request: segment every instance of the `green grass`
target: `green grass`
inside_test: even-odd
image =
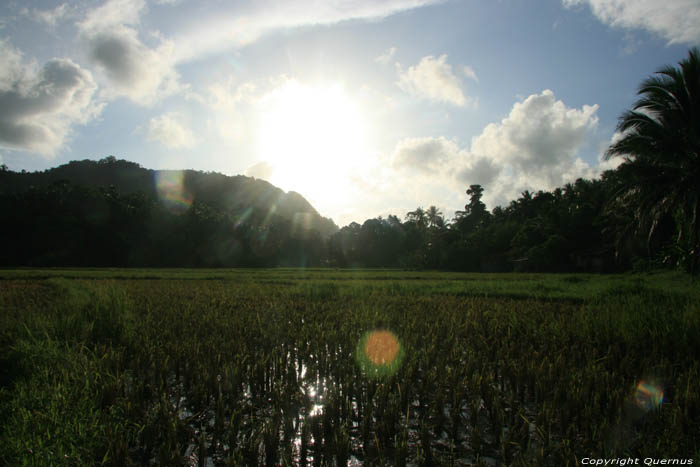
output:
[[[465,465],[485,463],[508,465],[575,465],[584,457],[627,456],[700,460],[700,366],[695,356],[700,355],[700,287],[681,274],[604,275],[472,274],[386,270],[190,270],[20,269],[0,271],[0,465],[186,465],[211,460],[217,465],[311,465],[346,464],[352,457],[369,465]],[[368,370],[359,354],[370,330],[390,330],[401,342],[400,363],[389,371]]]

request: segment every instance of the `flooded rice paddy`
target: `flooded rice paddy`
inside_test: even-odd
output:
[[[0,450],[0,461],[81,465],[305,465],[309,466],[388,465],[575,465],[580,459],[615,455],[694,458],[700,446],[698,380],[698,303],[689,295],[662,292],[637,281],[630,286],[594,276],[557,282],[558,276],[500,276],[499,294],[479,293],[473,281],[496,281],[498,276],[431,274],[388,272],[355,273],[336,280],[327,272],[269,271],[263,274],[237,272],[214,280],[145,277],[112,279],[108,277],[52,278],[4,278],[0,296],[4,309],[3,360],[12,364],[3,378],[1,408],[8,418]],[[532,290],[542,290],[543,282],[556,296],[523,295],[522,281],[532,281]],[[517,292],[508,295],[507,280],[519,281]],[[597,280],[613,289],[591,287]]]

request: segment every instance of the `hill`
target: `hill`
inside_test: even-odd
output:
[[[325,256],[325,240],[339,229],[331,220],[323,217],[298,193],[284,191],[265,181],[243,176],[232,176],[188,170],[150,170],[128,161],[110,157],[97,161],[75,161],[43,172],[19,173],[4,169],[0,171],[0,222],[5,228],[0,231],[0,241],[8,247],[0,251],[0,266],[192,266],[196,267],[279,266],[321,265]]]
[[[72,184],[88,187],[113,187],[122,195],[141,193],[158,199],[165,204],[173,204],[171,198],[177,195],[188,203],[199,202],[235,215],[253,211],[266,215],[271,212],[285,219],[299,223],[304,230],[316,230],[324,239],[339,230],[331,219],[322,217],[302,195],[293,191],[285,192],[266,181],[241,175],[229,176],[220,173],[189,170],[155,170],[144,168],[136,163],[110,156],[98,161],[91,160],[75,161],[40,172],[15,172],[7,170],[0,172],[0,193],[21,193],[33,188],[47,187],[54,183],[66,181]]]

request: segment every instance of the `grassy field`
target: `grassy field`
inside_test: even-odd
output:
[[[681,274],[603,275],[472,274],[378,270],[188,270],[28,269],[0,271],[0,465],[23,465],[578,465],[586,459],[620,458],[700,460],[700,287]]]

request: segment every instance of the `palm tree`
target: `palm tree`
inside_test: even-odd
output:
[[[444,222],[443,213],[436,206],[432,205],[425,213],[426,215],[429,227],[436,227],[440,228],[444,227]]]
[[[425,211],[422,207],[418,207],[415,211],[408,212],[406,216],[407,220],[415,223],[418,227],[423,228],[427,225],[427,216]]]
[[[657,226],[665,219],[674,219],[677,231],[677,246],[682,249],[691,273],[696,274],[699,254],[698,235],[698,216],[700,208],[700,53],[697,48],[692,48],[687,59],[680,61],[678,67],[667,66],[642,82],[638,91],[639,99],[630,110],[622,114],[617,127],[621,137],[608,148],[605,157],[609,159],[616,156],[624,157],[624,161],[618,168],[620,183],[616,192],[617,198],[625,202],[633,200],[636,207],[637,228],[646,231],[649,244]]]

